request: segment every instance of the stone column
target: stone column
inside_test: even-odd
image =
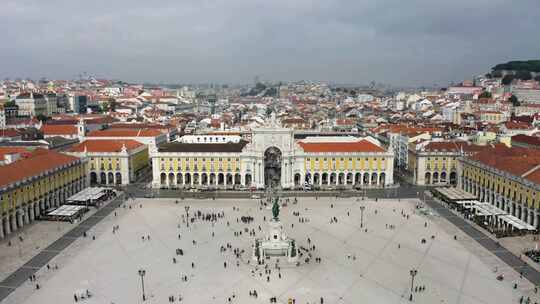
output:
[[[25,209],[24,222],[25,224],[29,224],[30,222],[30,213],[28,209],[29,209],[28,206]]]
[[[258,165],[259,169],[258,170],[258,183],[259,185],[263,185],[264,183],[264,169],[260,167],[262,167],[261,163],[260,162]]]
[[[30,220],[32,223],[35,219],[35,204],[37,203],[33,202],[35,203],[31,203],[30,212]]]
[[[3,239],[5,235],[4,234],[3,221],[0,217],[0,239]]]
[[[3,219],[5,219],[5,223],[6,225],[5,224],[4,236],[8,236],[11,232],[10,225],[10,221],[9,216]],[[4,226],[4,221],[2,221],[2,226]]]
[[[18,210],[20,211],[16,213],[17,217],[17,224],[19,228],[22,228],[24,226],[24,222],[22,213],[21,209]]]
[[[9,218],[10,219],[11,231],[13,232],[17,231],[16,215],[11,214]]]

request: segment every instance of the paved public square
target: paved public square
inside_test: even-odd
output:
[[[280,217],[289,236],[296,239],[298,246],[306,248],[298,266],[279,261],[279,271],[274,260],[267,260],[269,272],[252,260],[252,241],[266,232],[266,221],[271,217],[270,206],[261,208],[259,200],[249,199],[195,200],[188,199],[175,203],[175,199],[138,199],[112,213],[91,230],[86,238],[80,238],[50,262],[51,269],[43,268],[36,275],[36,282],[27,282],[10,294],[3,303],[75,303],[74,294],[88,290],[92,296],[78,301],[85,303],[142,303],[141,277],[137,274],[139,269],[146,270],[144,280],[148,303],[167,303],[172,295],[176,304],[182,296],[182,303],[230,303],[252,303],[269,303],[270,297],[276,297],[278,303],[286,303],[290,297],[298,303],[336,303],[408,303],[411,284],[410,269],[418,269],[414,287],[425,287],[424,291],[414,292],[414,303],[519,303],[520,296],[533,294],[533,286],[512,269],[442,218],[421,212],[415,200],[359,200],[355,198],[299,198],[297,204],[290,203],[281,210]],[[225,214],[212,222],[198,218],[187,228],[183,219],[186,204],[192,217],[198,210],[203,214]],[[255,218],[248,224],[239,220],[243,215]],[[363,217],[364,228],[360,228],[361,216],[360,206],[365,206]],[[238,258],[232,252],[236,249],[244,253]],[[502,282],[495,278],[500,274],[505,275]],[[176,249],[182,249],[184,255],[177,255]],[[258,298],[248,295],[254,289]],[[249,231],[255,231],[256,236],[250,236]],[[320,263],[314,262],[317,257],[322,258]],[[308,253],[312,257],[307,263]]]

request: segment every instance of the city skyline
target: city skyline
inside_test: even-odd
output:
[[[24,2],[6,1],[0,14],[0,24],[7,29],[5,42],[0,49],[0,57],[4,59],[0,77],[71,79],[84,72],[100,77],[120,79],[132,82],[177,83],[251,83],[256,75],[265,80],[293,81],[306,79],[338,83],[367,84],[372,81],[399,86],[441,86],[487,71],[495,64],[508,61],[533,59],[540,51],[540,47],[532,38],[540,23],[534,1],[476,1],[472,3],[459,0],[451,3],[375,1],[364,2],[340,1],[331,3],[308,1],[255,3],[246,1],[188,2],[163,2],[158,6],[119,1],[111,2],[93,2],[85,6],[65,1],[46,2],[30,1]]]

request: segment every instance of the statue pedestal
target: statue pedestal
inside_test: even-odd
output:
[[[284,232],[282,224],[279,220],[272,219],[269,223],[269,228],[266,237],[262,239],[256,239],[254,245],[253,260],[260,261],[265,259],[268,257],[287,257],[289,262],[295,262],[297,259],[297,250],[295,241],[287,237],[286,233]]]

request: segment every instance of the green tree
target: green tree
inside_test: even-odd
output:
[[[528,80],[532,79],[532,76],[530,72],[525,70],[521,70],[516,72],[515,77],[522,80]]]
[[[273,87],[271,88],[270,88],[265,92],[264,96],[275,97],[278,95],[277,88]]]
[[[109,98],[107,102],[103,104],[102,109],[103,112],[109,112],[107,111],[115,112],[117,104],[116,100],[113,98]]]
[[[16,106],[16,105],[15,101],[9,101],[4,103],[4,107],[9,107]]]
[[[502,79],[502,81],[501,81],[503,85],[507,85],[511,84],[515,77],[511,74],[509,74],[505,75]]]
[[[491,98],[492,96],[492,94],[491,93],[487,91],[483,91],[479,96],[479,98]]]
[[[503,77],[502,71],[498,70],[495,70],[491,72],[491,76],[494,78],[499,78]]]
[[[272,108],[271,107],[267,107],[266,110],[266,116],[269,117],[270,117],[270,116],[272,112]]]
[[[502,70],[517,71],[522,70],[534,72],[540,72],[540,60],[528,60],[526,61],[510,61],[506,63],[496,65],[496,66],[491,69],[493,70]]]
[[[511,95],[509,98],[509,100],[512,104],[514,106],[520,106],[520,103],[518,99],[515,95]]]
[[[36,120],[37,119],[42,122],[45,122],[50,118],[45,115],[41,114],[40,114],[36,116]]]

